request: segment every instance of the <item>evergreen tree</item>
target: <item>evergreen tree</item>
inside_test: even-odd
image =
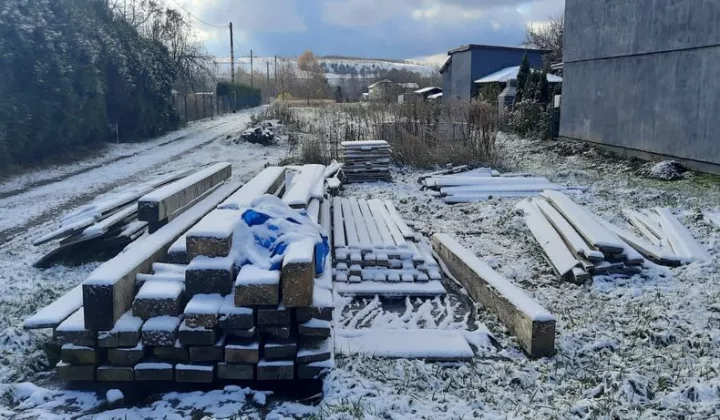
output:
[[[539,76],[539,81],[537,87],[537,96],[539,103],[547,105],[550,101],[550,93],[548,80],[547,73],[543,70]]]
[[[342,87],[338,85],[336,88],[335,93],[335,101],[336,103],[340,103],[343,102],[343,93],[341,88]]]
[[[529,59],[526,53],[523,57],[519,71],[517,77],[517,91],[515,100],[517,104],[522,101],[525,91],[526,85],[530,77],[531,72],[530,68]]]

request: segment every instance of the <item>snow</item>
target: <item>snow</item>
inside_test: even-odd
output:
[[[109,404],[114,404],[120,402],[124,400],[124,395],[121,390],[115,389],[111,389],[106,392],[106,399]]]
[[[284,167],[267,167],[244,185],[236,192],[225,200],[218,208],[221,209],[230,209],[239,210],[248,207],[254,200],[267,193],[273,193],[272,191],[268,191],[273,183],[286,172]]]
[[[177,329],[182,321],[182,317],[162,316],[151,318],[144,323],[142,327],[142,332],[161,331],[173,331]]]
[[[225,209],[219,209],[211,212],[202,219],[185,234],[186,237],[204,237],[222,239],[227,238],[231,236],[237,224],[241,222],[242,213],[238,211]]]
[[[106,232],[112,226],[137,213],[137,204],[133,203],[125,208],[118,211],[114,214],[88,227],[82,232],[82,236],[87,237],[100,235]]]
[[[652,166],[649,171],[649,175],[652,177],[663,180],[674,180],[681,179],[686,170],[679,162],[671,160],[666,160],[657,163]]]
[[[372,296],[376,295],[385,296],[426,296],[445,295],[447,292],[440,281],[431,281],[424,283],[395,283],[368,281],[363,281],[359,283],[335,283],[334,288],[335,292],[342,295],[359,296]]]
[[[513,79],[517,79],[518,73],[520,69],[520,65],[505,68],[485,76],[475,81],[474,83],[479,84],[496,82],[505,83]],[[562,77],[555,75],[551,74],[547,74],[547,78],[549,83],[562,83]],[[535,72],[539,71],[536,69],[532,69]]]
[[[27,329],[54,328],[76,311],[81,308],[83,303],[82,286],[78,285],[49,305],[43,308],[24,322],[23,326]]]
[[[332,326],[331,325],[330,321],[322,320],[314,318],[312,319],[299,325],[301,326],[309,328],[329,328]]]
[[[533,235],[543,249],[560,276],[565,275],[580,264],[573,254],[568,248],[560,235],[542,213],[539,207],[532,201],[524,201],[517,205],[522,208],[525,214],[526,224]]]
[[[578,143],[559,141],[533,141],[500,135],[498,142],[499,158],[510,170],[544,176],[556,183],[586,185],[590,189],[572,199],[615,225],[627,228],[621,216],[623,208],[669,206],[680,222],[708,249],[713,259],[674,268],[651,265],[633,278],[600,277],[582,286],[558,282],[514,207],[517,200],[504,200],[448,206],[418,189],[417,176],[426,171],[393,168],[394,183],[346,184],[344,194],[363,198],[392,199],[402,216],[415,219],[415,230],[429,237],[438,231],[456,235],[458,241],[557,315],[558,356],[529,361],[493,315],[481,309],[467,316],[468,323],[483,322],[494,332],[495,352],[477,356],[471,364],[442,364],[413,360],[336,358],[336,368],[325,377],[323,400],[313,404],[270,397],[261,412],[251,401],[254,391],[234,386],[208,391],[161,393],[122,409],[108,410],[98,393],[62,389],[54,382],[41,347],[50,339],[47,331],[22,331],[22,319],[82,281],[98,264],[37,270],[30,265],[50,247],[29,248],[29,239],[57,226],[42,220],[0,246],[0,311],[0,352],[4,361],[0,366],[0,418],[152,418],[185,419],[199,413],[210,418],[349,418],[351,412],[370,418],[612,418],[712,418],[718,414],[718,380],[712,372],[720,369],[717,358],[720,336],[716,333],[720,232],[709,220],[697,216],[707,209],[717,210],[720,186],[699,173],[671,183],[647,179],[638,173],[636,162],[617,160]],[[156,161],[174,157],[173,165],[199,164],[212,160],[235,159],[236,177],[248,177],[268,160],[286,156],[284,150],[277,154],[249,146],[240,153],[215,143],[175,158],[175,151],[152,150]],[[91,179],[62,181],[30,192],[36,208],[58,205],[79,197],[76,190],[97,191]],[[137,172],[143,178],[147,155],[110,165],[120,181]],[[375,310],[357,322],[382,326],[404,314]],[[0,213],[20,221],[28,206],[8,212],[17,201],[0,199]],[[635,388],[649,384],[654,394],[643,403],[632,397]],[[198,137],[178,141],[170,147],[199,144]],[[145,142],[126,146],[144,150]],[[336,314],[345,298],[338,298]],[[462,322],[465,313],[456,313]]]
[[[623,244],[618,242],[617,238],[601,226],[587,213],[583,209],[561,192],[547,190],[540,195],[545,198],[555,206],[590,244],[597,247],[621,250],[625,247]]]
[[[225,162],[220,162],[199,171],[193,174],[174,182],[157,189],[145,195],[138,200],[140,204],[144,202],[153,203],[158,203],[202,181],[218,172],[219,172],[231,167],[231,163]]]
[[[237,184],[230,184],[222,186],[202,201],[183,213],[153,234],[137,241],[134,246],[98,267],[82,284],[87,285],[93,285],[104,286],[113,285],[123,279],[125,275],[145,261],[153,257],[161,249],[174,241],[186,230],[217,205],[217,203],[226,197],[237,188]]]
[[[193,296],[187,304],[184,311],[185,315],[192,314],[218,314],[220,308],[225,302],[225,298],[219,294],[199,294],[194,296]]]
[[[292,186],[288,189],[283,197],[283,201],[288,205],[293,207],[297,206],[306,207],[311,197],[311,193],[319,179],[321,178],[325,168],[323,165],[305,165],[300,173],[294,177]]]
[[[188,270],[231,270],[235,262],[235,258],[231,255],[224,257],[209,257],[201,255],[194,257],[188,266]]]
[[[187,249],[186,234],[182,234],[177,240],[173,242],[168,251],[168,253],[182,253],[187,252]]]
[[[236,286],[243,285],[275,285],[280,283],[280,271],[263,269],[253,265],[246,265],[241,268],[236,280]]]
[[[135,365],[134,370],[164,370],[173,369],[173,365],[168,363],[144,362],[146,363],[140,363]]]
[[[335,351],[340,354],[351,356],[382,357],[393,358],[461,359],[468,359],[473,357],[473,352],[463,334],[458,331],[428,330],[422,329],[412,330],[384,329],[362,329],[358,330],[337,330],[335,336]]]
[[[263,359],[259,361],[258,366],[259,367],[277,367],[288,366],[292,366],[294,365],[294,361],[267,361]]]
[[[385,148],[389,147],[387,141],[383,140],[366,140],[362,141],[350,141],[342,142],[341,145],[344,149],[355,149],[368,150],[372,148]]]
[[[139,331],[144,322],[141,318],[132,315],[132,311],[128,311],[121,316],[116,322],[113,328],[108,333],[131,332]]]
[[[214,365],[205,365],[183,364],[178,364],[174,366],[176,370],[193,371],[209,372],[213,372],[215,367]]]
[[[303,239],[303,240],[294,242],[288,245],[283,261],[283,266],[291,264],[308,264],[313,262],[314,255],[315,241],[310,239]]]
[[[184,275],[187,269],[187,265],[162,263],[157,262],[152,264],[153,271],[155,274],[164,273],[175,273]]]
[[[162,272],[159,274],[146,274],[140,273],[136,275],[136,284],[143,285],[147,282],[173,282],[178,283],[182,285],[185,281],[185,275],[183,274],[171,272]]]
[[[156,281],[146,281],[141,287],[135,297],[136,300],[150,300],[171,299],[175,299],[183,293],[184,289],[184,284],[176,281],[154,280]]]
[[[498,177],[486,177],[461,174],[454,175],[446,175],[427,178],[425,181],[428,186],[442,187],[477,186],[490,186],[525,185],[531,186],[536,185],[546,185],[551,183],[547,178],[543,177],[514,178]]]
[[[250,342],[252,343],[242,344],[226,344],[225,348],[227,349],[244,350],[252,350],[259,349],[261,343],[257,342]]]
[[[248,315],[253,313],[252,308],[243,307],[239,307],[235,306],[235,297],[233,293],[229,295],[225,296],[223,303],[219,309],[219,313],[225,315]]]
[[[655,209],[660,219],[662,227],[670,242],[673,249],[678,256],[693,260],[708,260],[711,258],[708,252],[699,245],[684,226],[679,223],[668,209],[664,208]]]
[[[317,347],[301,347],[298,349],[297,356],[298,358],[303,357],[316,355],[331,352],[333,351],[333,340],[329,338],[321,341]]]
[[[83,331],[85,330],[84,313],[84,308],[81,307],[61,323],[57,326],[56,331],[61,332],[72,332]]]
[[[329,308],[334,307],[333,300],[332,292],[328,289],[324,289],[318,286],[317,280],[315,286],[313,290],[313,298],[312,307],[319,308]],[[325,272],[329,274],[332,271],[327,268]]]

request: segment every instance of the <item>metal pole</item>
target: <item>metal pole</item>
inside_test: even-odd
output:
[[[267,88],[267,93],[268,105],[270,102],[271,95],[270,86],[270,78],[269,65],[269,61],[266,61],[266,65],[267,71],[266,69],[266,74],[267,84],[266,82]]]
[[[229,25],[230,31],[230,38],[231,70],[231,80],[233,84],[235,81],[235,70],[234,49],[234,48],[233,25],[231,21]]]

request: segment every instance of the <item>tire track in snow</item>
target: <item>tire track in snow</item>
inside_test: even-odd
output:
[[[167,151],[166,147],[155,146],[134,156],[119,160],[110,164],[105,164],[88,171],[68,177],[60,181],[29,190],[17,196],[7,197],[5,201],[15,201],[9,205],[0,200],[0,244],[6,244],[33,227],[38,226],[55,218],[73,208],[90,202],[97,197],[132,181],[139,176],[155,171],[189,153],[195,152],[234,131],[241,129],[249,119],[250,112],[245,112],[236,119],[219,124],[202,132],[189,134],[185,139],[161,143],[163,146],[175,144],[178,149],[159,159],[157,155]],[[66,196],[57,200],[55,205],[43,206],[42,201],[48,202],[65,192]],[[20,218],[20,222],[12,224],[12,218]],[[96,178],[102,179],[97,183],[92,182]],[[136,161],[144,157],[146,162]],[[84,191],[77,191],[85,186]]]

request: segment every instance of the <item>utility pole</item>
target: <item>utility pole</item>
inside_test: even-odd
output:
[[[269,65],[269,61],[266,61],[266,75],[267,85],[267,89],[268,105],[270,102],[271,95],[270,86],[270,78]]]
[[[250,74],[251,88],[255,87],[254,86],[254,81],[253,68],[254,70],[253,63],[253,52],[254,51],[250,50],[250,65],[251,69]]]
[[[234,47],[233,26],[232,22],[231,21],[229,25],[230,33],[230,46],[231,68],[231,80],[233,84],[235,81],[235,72]]]
[[[278,94],[277,89],[277,55],[275,55],[274,58],[274,73],[273,86],[274,96],[276,96],[276,98]]]

